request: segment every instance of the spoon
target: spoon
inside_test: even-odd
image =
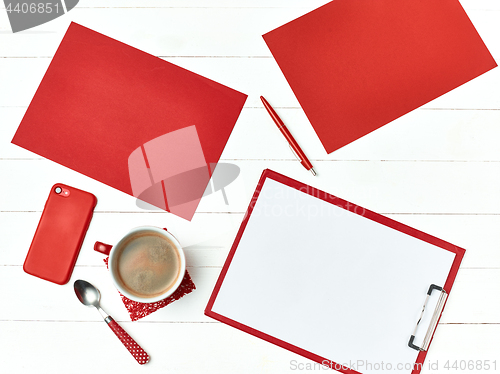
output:
[[[89,306],[94,306],[99,312],[111,329],[137,361],[141,365],[148,363],[150,359],[149,355],[138,345],[118,323],[101,308],[99,303],[100,299],[100,293],[98,289],[89,282],[82,280],[76,280],[74,284],[74,288],[76,295],[82,304]]]

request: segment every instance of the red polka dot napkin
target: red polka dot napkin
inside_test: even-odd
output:
[[[157,302],[149,303],[142,303],[131,300],[118,291],[132,321],[135,321],[145,317],[150,314],[164,307],[190,293],[196,288],[187,270],[186,271],[183,280],[177,290],[170,296]],[[108,257],[104,261],[108,266]]]

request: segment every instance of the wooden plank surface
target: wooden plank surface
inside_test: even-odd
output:
[[[327,2],[324,0],[81,0],[69,14],[25,32],[12,34],[3,4],[0,4],[0,298],[0,373],[72,373],[103,372],[136,373],[273,373],[318,372],[325,370],[304,358],[203,316],[203,311],[236,234],[261,172],[267,167],[468,249],[421,373],[500,373],[500,146],[500,72],[498,68],[462,86],[333,153],[327,155],[260,35]],[[236,166],[241,174],[225,188],[228,205],[219,191],[203,198],[192,223],[136,202],[136,199],[10,143],[13,136],[70,22],[77,22],[250,95],[220,160]],[[114,244],[129,228],[146,224],[167,227],[178,237],[186,251],[188,270],[198,288],[191,294],[138,322],[132,322],[109,278],[102,256],[91,249],[96,240]],[[22,265],[50,187],[59,181],[97,194],[99,202],[70,283],[61,287],[24,274]],[[103,307],[154,357],[146,367],[139,367],[107,328],[96,311],[82,306],[73,294],[72,282],[79,278],[87,279],[100,287]],[[495,59],[500,61],[500,0],[464,0],[460,1]],[[266,96],[298,139],[319,173],[315,179],[298,164],[259,101],[260,94]]]

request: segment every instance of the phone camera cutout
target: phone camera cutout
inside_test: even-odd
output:
[[[70,195],[70,191],[68,189],[57,186],[54,190],[55,193],[63,197],[68,197]]]

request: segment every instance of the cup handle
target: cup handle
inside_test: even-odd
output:
[[[94,245],[94,250],[103,254],[109,256],[112,246],[104,243],[100,242],[97,241]]]

